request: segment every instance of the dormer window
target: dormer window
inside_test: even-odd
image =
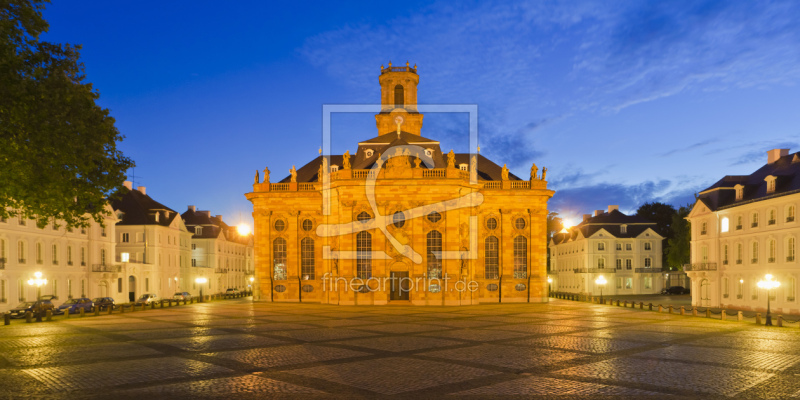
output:
[[[202,229],[204,229],[200,226],[196,226],[195,229],[195,234],[198,235],[202,235]]]
[[[459,166],[460,170],[464,171],[468,171],[468,164],[459,164]]]
[[[620,226],[620,232],[624,234],[628,233],[627,232],[627,225],[624,225],[624,224]]]
[[[767,190],[766,188],[767,193],[771,193],[775,192],[776,182],[776,178],[778,177],[771,175],[770,175],[765,178],[765,180],[767,184]]]
[[[337,172],[339,170],[339,166],[337,165],[331,165],[330,169],[332,173],[333,172]]]
[[[743,192],[744,186],[740,184],[738,184],[734,186],[735,192],[735,198],[738,202],[738,200],[742,200],[743,196]]]
[[[154,218],[155,222],[159,222],[160,215],[157,211],[155,214],[154,212]]]
[[[426,148],[424,152],[426,157],[432,157],[433,153],[433,150],[429,148],[427,150]]]
[[[372,157],[374,153],[374,150],[370,149],[366,149],[365,152],[365,156],[368,158]]]

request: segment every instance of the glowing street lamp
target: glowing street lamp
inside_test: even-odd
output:
[[[237,227],[237,233],[241,236],[245,236],[251,233],[251,229],[249,225],[245,223],[240,223]]]
[[[604,287],[607,282],[607,281],[601,274],[595,281],[595,283],[599,286],[600,290],[600,304],[604,304],[603,296],[602,292]]]
[[[550,277],[547,278],[548,286],[548,297],[550,297],[551,286],[552,282],[552,278]]]
[[[203,277],[199,277],[195,279],[195,283],[199,284],[200,290],[200,302],[204,302],[203,289],[203,285],[207,283],[208,282],[207,278]]]
[[[42,273],[37,271],[37,272],[33,273],[35,278],[31,279],[30,279],[26,282],[31,286],[36,286],[37,288],[37,301],[41,299],[41,286],[46,285],[47,283],[47,279],[43,279],[42,277]]]
[[[778,288],[780,286],[780,282],[772,280],[772,274],[766,274],[764,279],[756,283],[758,287],[767,291],[767,295],[768,305],[766,317],[766,321],[765,326],[772,326],[770,304],[770,290]]]

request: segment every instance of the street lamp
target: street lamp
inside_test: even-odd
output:
[[[200,290],[200,302],[204,302],[203,289],[203,285],[208,282],[207,278],[203,277],[199,277],[195,279],[195,283],[199,284]]]
[[[770,290],[778,288],[780,286],[780,282],[772,280],[772,274],[765,274],[765,280],[762,280],[757,283],[758,287],[766,290],[768,303],[765,326],[772,326],[770,304]]]
[[[604,304],[603,296],[602,292],[604,287],[607,282],[607,281],[601,274],[595,281],[595,282],[600,288],[600,304]]]
[[[42,277],[42,273],[37,271],[34,274],[35,279],[30,279],[26,282],[31,286],[36,286],[37,288],[37,301],[41,299],[41,286],[46,285],[47,283],[47,279],[43,279]]]
[[[550,297],[551,286],[552,282],[552,278],[550,277],[547,278],[548,286],[548,297]]]

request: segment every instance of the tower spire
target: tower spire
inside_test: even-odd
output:
[[[375,116],[379,136],[394,131],[396,118],[398,116],[403,117],[403,129],[409,133],[420,135],[423,117],[417,110],[417,87],[419,80],[416,64],[412,68],[408,60],[405,66],[399,66],[393,67],[390,60],[387,68],[381,67],[381,73],[379,79],[379,83],[381,87],[381,112]]]

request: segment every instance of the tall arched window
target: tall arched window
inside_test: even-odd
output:
[[[523,236],[516,236],[513,241],[514,263],[514,279],[527,279],[527,239]],[[601,259],[604,267],[604,259]]]
[[[789,206],[787,210],[786,217],[786,222],[793,222],[795,219],[795,206]]]
[[[427,233],[427,273],[429,279],[436,278],[442,278],[442,265],[441,261],[442,241],[442,234],[438,231],[434,230]]]
[[[768,243],[768,262],[773,263],[775,262],[776,258],[776,242],[774,239],[770,239]]]
[[[5,262],[6,260],[6,256],[5,241],[4,239],[0,239],[0,261]],[[4,297],[3,297],[1,298],[6,298]]]
[[[18,244],[18,262],[22,264],[26,263],[26,257],[25,244],[23,241],[19,241]]]
[[[106,251],[105,249],[101,249],[100,252],[100,261],[101,265],[106,265]]]
[[[274,280],[287,280],[287,269],[286,265],[287,251],[287,244],[285,239],[278,237],[273,242],[274,273],[273,276]]]
[[[301,240],[301,269],[302,279],[307,280],[311,280],[315,279],[315,266],[314,243],[313,239],[306,237]]]
[[[43,262],[43,252],[42,245],[41,243],[37,243],[36,246],[36,263],[38,264],[42,264]]]
[[[786,261],[789,262],[793,262],[795,259],[795,244],[796,242],[794,237],[791,237],[787,239],[786,255]]]
[[[358,278],[365,279],[371,278],[371,258],[372,254],[371,243],[371,233],[364,231],[362,231],[357,234],[356,239],[357,263],[357,274]]]
[[[740,243],[738,244],[737,245],[737,258],[736,263],[738,264],[742,264],[743,254],[743,247],[741,243]]]
[[[752,245],[752,263],[757,263],[758,261],[758,242],[753,242]]]
[[[394,93],[394,99],[395,107],[404,107],[404,90],[403,86],[399,84],[395,86]]]
[[[723,265],[727,265],[728,263],[728,244],[724,244],[726,245],[723,245]]]
[[[490,236],[485,239],[485,279],[499,279],[499,242],[496,236]]]

